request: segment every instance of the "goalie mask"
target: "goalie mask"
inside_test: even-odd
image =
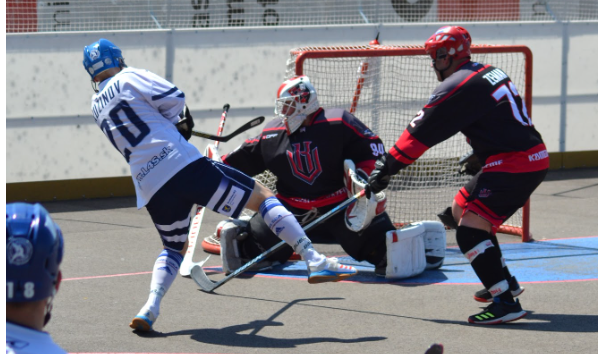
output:
[[[275,102],[275,114],[279,117],[283,119],[287,130],[287,134],[291,134],[297,130],[304,122],[308,115],[316,111],[319,107],[317,96],[315,89],[307,76],[300,76],[285,81],[279,88],[277,94],[277,98]]]

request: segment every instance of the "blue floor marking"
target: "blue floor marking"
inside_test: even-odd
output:
[[[502,244],[501,249],[512,274],[516,276],[520,283],[531,282],[573,281],[598,280],[598,237],[588,237],[517,243]],[[358,262],[350,257],[338,257],[341,263],[358,268],[359,274],[348,279],[349,281],[364,282],[414,284],[421,284],[444,283],[476,284],[480,283],[471,266],[458,248],[452,247],[447,249],[445,260],[442,268],[435,270],[428,270],[416,277],[407,279],[391,280],[376,276],[374,272],[374,266],[367,262]],[[269,271],[254,273],[248,273],[268,277],[305,279],[307,274],[305,262],[288,262]]]

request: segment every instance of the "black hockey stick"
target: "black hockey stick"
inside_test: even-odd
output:
[[[230,280],[236,277],[254,265],[270,255],[287,243],[282,241],[272,247],[222,279],[216,282],[209,279],[201,266],[197,265],[191,269],[191,276],[201,289],[206,292],[212,292],[217,288],[221,286]],[[303,229],[306,233],[316,226],[350,205],[366,194],[365,189],[349,198],[312,222]]]
[[[192,131],[192,135],[195,136],[209,139],[221,142],[226,142],[243,132],[247,131],[249,129],[261,124],[265,119],[262,115],[259,117],[255,118],[245,124],[230,134],[225,136],[219,136],[207,133],[195,131]]]

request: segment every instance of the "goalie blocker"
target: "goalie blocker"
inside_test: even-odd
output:
[[[386,208],[386,196],[384,192],[380,192],[369,197],[362,198],[352,205],[348,207],[345,213],[345,224],[348,229],[354,232],[359,232],[369,226],[374,218],[384,212]],[[347,191],[349,197],[365,189],[369,177],[365,171],[356,168],[355,164],[352,160],[346,159],[344,163],[345,184]]]

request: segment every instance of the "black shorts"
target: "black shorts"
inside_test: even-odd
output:
[[[481,172],[476,175],[459,191],[455,197],[455,201],[463,210],[463,214],[467,211],[472,211],[487,220],[493,225],[493,229],[497,229],[506,220],[514,214],[519,208],[523,207],[533,192],[540,184],[544,179],[548,170],[542,170],[537,172],[517,173],[495,172]]]
[[[163,245],[167,248],[177,251],[182,250],[187,239],[192,209],[195,204],[204,206],[218,213],[235,218],[239,216],[247,203],[255,185],[255,181],[250,177],[235,169],[222,163],[216,162],[204,157],[189,164],[174,176],[152,196],[146,207],[162,239]]]

